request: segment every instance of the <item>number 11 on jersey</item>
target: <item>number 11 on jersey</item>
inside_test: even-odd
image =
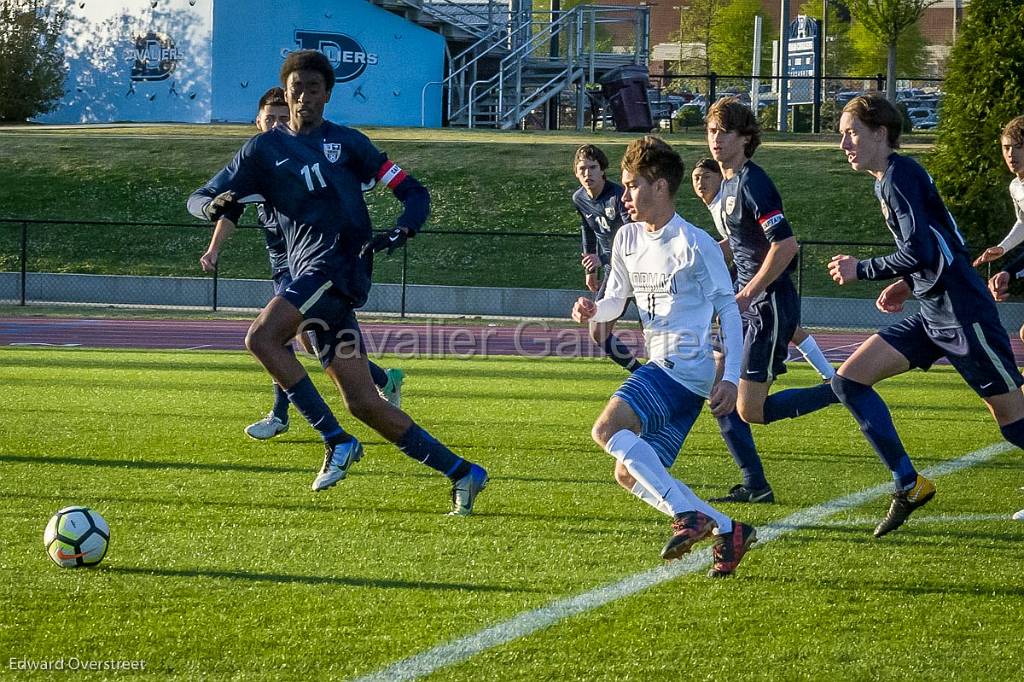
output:
[[[314,174],[319,184],[319,189],[326,189],[326,183],[321,173],[319,166],[319,161],[311,166],[307,165],[303,166],[300,171],[304,178],[307,185],[308,191],[313,192],[318,188],[314,186]]]

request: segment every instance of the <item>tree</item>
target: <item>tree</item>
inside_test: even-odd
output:
[[[849,32],[852,49],[854,55],[851,73],[859,76],[870,77],[887,70],[888,49],[880,37],[860,22],[854,21]],[[898,40],[896,48],[896,72],[902,74],[918,74],[924,71],[927,59],[926,42],[915,24],[905,30]]]
[[[754,17],[763,13],[761,0],[732,0],[729,4],[720,9],[717,15],[717,21],[711,30],[711,41],[708,46],[708,55],[711,66],[718,73],[737,75],[751,73],[753,58]],[[768,46],[770,56],[770,46],[774,34],[770,22],[763,22],[763,30],[762,45]]]
[[[718,26],[722,23],[721,12],[729,4],[729,0],[688,0],[688,4],[680,7],[680,28],[678,33],[673,36],[681,45],[685,43],[699,44],[705,46],[703,56],[684,58],[681,51],[680,71],[706,74],[711,72],[712,66],[710,55]]]
[[[67,72],[62,49],[57,44],[66,20],[66,12],[49,8],[44,0],[0,0],[0,121],[23,121],[56,108],[61,97]]]
[[[915,25],[928,7],[937,3],[940,0],[848,0],[848,5],[854,19],[879,38],[887,49],[887,75],[886,98],[895,103],[896,95],[896,63],[899,40],[908,29]]]
[[[851,71],[855,56],[854,50],[850,36],[850,18],[845,6],[840,6],[836,1],[828,2],[828,10],[827,31],[824,60],[826,75],[831,74],[845,75]],[[822,16],[822,0],[806,0],[800,8],[800,14],[814,18],[821,22]]]
[[[952,50],[947,69],[936,148],[928,164],[935,177],[939,190],[968,240],[976,251],[999,240],[1013,223],[1013,212],[1007,189],[1010,176],[1000,156],[999,135],[1002,128],[1010,119],[1024,112],[1024,83],[1020,77],[1024,70],[1024,33],[1019,29],[1024,23],[1024,5],[1018,0],[972,0]]]

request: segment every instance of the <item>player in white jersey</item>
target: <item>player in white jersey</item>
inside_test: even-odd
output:
[[[675,214],[674,199],[684,174],[683,162],[667,143],[650,135],[630,143],[621,162],[625,204],[633,222],[623,226],[615,236],[605,296],[597,302],[581,296],[571,311],[574,320],[583,324],[619,318],[629,298],[634,297],[644,323],[644,336],[650,362],[637,369],[612,397],[591,430],[593,439],[616,460],[616,477],[621,484],[627,475],[633,482],[633,493],[653,506],[662,507],[673,515],[672,535],[660,554],[669,561],[688,553],[694,544],[714,534],[712,577],[730,576],[756,537],[755,529],[717,511],[667,472],[707,399],[714,415],[726,414],[735,409],[742,345],[742,328],[731,282],[720,248],[712,237]],[[721,322],[725,352],[724,379],[715,383],[715,363],[711,343],[711,323],[716,314]]]
[[[731,252],[728,241],[728,236],[722,223],[721,203],[722,199],[720,191],[723,178],[719,164],[713,159],[705,157],[699,160],[694,167],[691,178],[694,191],[709,210],[717,231],[722,238],[719,242],[727,261],[731,259]],[[835,368],[828,362],[813,336],[807,332],[798,324],[792,336],[791,342],[810,365],[814,367],[824,381],[830,380],[835,373]]]
[[[1017,246],[1024,242],[1024,116],[1018,116],[1010,121],[1004,128],[1000,137],[1000,144],[1003,158],[1008,168],[1014,176],[1009,185],[1009,190],[1014,207],[1016,220],[1009,232],[998,245],[985,250],[973,263],[974,267],[995,261]],[[1024,341],[1024,326],[1020,336]]]
[[[1018,116],[1010,121],[1003,129],[1000,138],[1002,156],[1008,168],[1015,175],[1009,186],[1017,220],[1008,234],[998,246],[989,248],[974,262],[975,266],[998,259],[1006,252],[1024,242],[1024,116]],[[1024,278],[1024,254],[1021,254],[989,280],[989,289],[997,300],[1005,300],[1008,296],[1008,287],[1011,282]],[[1013,519],[1024,521],[1024,508],[1013,514]],[[1019,332],[1020,337],[1024,342],[1024,325]]]

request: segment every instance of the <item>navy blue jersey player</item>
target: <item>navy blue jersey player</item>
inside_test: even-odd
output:
[[[294,355],[283,347],[299,330],[310,335],[323,367],[341,391],[349,411],[411,457],[452,479],[453,514],[467,515],[487,481],[485,469],[456,455],[388,402],[381,400],[371,380],[354,311],[365,302],[369,291],[373,252],[386,249],[389,253],[421,228],[429,212],[429,195],[425,188],[377,149],[363,133],[326,121],[322,116],[334,84],[334,70],[325,56],[313,50],[291,51],[282,64],[281,77],[290,114],[288,127],[277,127],[246,142],[229,165],[189,198],[189,211],[213,221],[249,197],[260,197],[273,212],[284,236],[293,282],[267,305],[253,323],[245,340],[248,348],[287,392],[291,403],[321,432],[326,444],[324,464],[312,487],[320,491],[344,478],[349,467],[362,456],[362,445],[338,424]],[[374,238],[361,185],[375,181],[391,189],[404,208],[393,229]]]
[[[273,212],[261,204],[257,204],[257,216],[264,233],[275,296],[284,291],[292,280],[288,265],[286,244]],[[274,400],[271,410],[265,417],[245,427],[244,432],[256,440],[266,440],[289,431],[289,403],[286,391],[275,382],[273,386]],[[289,111],[282,87],[274,87],[265,92],[259,100],[255,124],[258,132],[265,132],[279,125],[288,125]],[[234,230],[240,215],[221,216],[217,222],[209,246],[200,259],[201,268],[210,273],[215,270],[221,248]],[[385,370],[371,361],[367,365],[382,397],[399,407],[404,373],[399,369]],[[297,338],[309,352],[313,352],[304,335]],[[289,342],[285,348],[291,351],[293,345]]]
[[[840,121],[841,147],[853,169],[871,173],[887,226],[898,247],[891,255],[862,260],[846,255],[834,255],[828,266],[832,277],[839,285],[858,280],[897,280],[883,290],[875,305],[884,312],[899,312],[911,294],[920,302],[920,311],[870,337],[838,370],[832,381],[835,392],[857,420],[869,442],[892,472],[897,486],[887,515],[874,531],[878,537],[898,528],[913,511],[929,501],[935,494],[935,486],[915,470],[899,438],[886,405],[872,387],[881,380],[915,368],[928,369],[938,358],[946,358],[989,407],[1005,439],[1019,447],[1024,447],[1024,397],[1019,390],[1024,380],[1015,366],[1009,340],[984,281],[972,268],[963,238],[926,171],[915,160],[896,154],[903,120],[897,109],[880,94],[855,97],[845,107]]]
[[[579,146],[573,157],[573,167],[575,175],[581,186],[572,194],[572,201],[581,219],[582,246],[581,263],[586,273],[586,286],[599,299],[603,296],[609,273],[612,244],[616,233],[621,226],[631,221],[622,201],[623,188],[606,178],[608,159],[604,152],[593,144]],[[592,340],[601,347],[614,362],[631,372],[641,366],[632,352],[613,332],[615,320],[609,322],[591,323],[588,327]]]
[[[784,212],[780,196],[767,174],[750,159],[760,144],[760,129],[754,112],[734,98],[724,98],[714,104],[707,113],[707,140],[712,156],[721,166],[723,181],[720,188],[720,222],[729,242],[721,247],[731,256],[736,269],[736,298],[744,327],[744,350],[737,404],[738,419],[733,416],[732,436],[737,444],[731,448],[744,475],[744,483],[733,487],[726,496],[711,500],[743,502],[770,501],[773,495],[753,446],[749,428],[738,422],[765,424],[810,413],[837,401],[828,383],[812,387],[791,389],[768,395],[774,379],[785,371],[789,344],[800,322],[800,300],[789,274],[794,270],[798,244]]]

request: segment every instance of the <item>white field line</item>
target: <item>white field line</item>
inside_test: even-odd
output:
[[[620,581],[576,595],[557,600],[545,606],[519,614],[508,620],[401,660],[385,668],[360,678],[356,682],[373,682],[411,680],[431,674],[442,668],[462,662],[480,653],[529,635],[570,617],[588,612],[610,603],[679,577],[701,571],[711,563],[711,551],[709,546],[674,562],[628,576]],[[754,550],[788,533],[819,523],[828,517],[890,493],[892,489],[891,483],[886,483],[801,510],[774,523],[757,527],[758,541]],[[1000,442],[921,471],[923,475],[933,479],[981,464],[1014,448],[1009,443]]]

